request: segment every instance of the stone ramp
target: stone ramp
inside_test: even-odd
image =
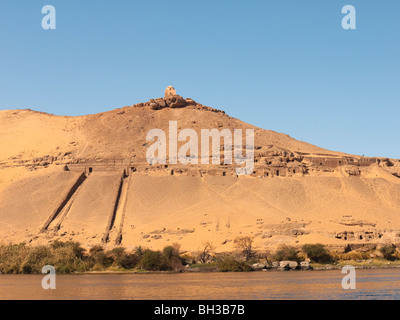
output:
[[[116,202],[120,191],[121,173],[103,173],[97,172],[91,174],[79,192],[70,209],[68,214],[60,226],[58,231],[58,235],[67,240],[73,239],[83,243],[95,243],[99,244],[104,236],[104,231],[113,219],[115,212]]]
[[[110,233],[114,226],[114,224],[119,206],[120,201],[124,183],[123,184],[124,178],[125,177],[121,177],[116,197],[114,201],[114,208],[112,212],[110,213],[108,221],[105,232],[102,239],[102,243],[105,244],[109,241]]]
[[[118,203],[117,209],[115,213],[113,225],[109,231],[107,235],[108,236],[106,242],[110,240],[112,245],[121,245],[123,236],[123,229],[125,218],[126,208],[128,197],[128,193],[133,175],[132,173],[129,177],[125,177],[122,179],[121,192]],[[106,232],[107,234],[107,229]]]
[[[81,178],[81,174],[63,171],[57,171],[53,172],[44,172],[32,173],[30,177],[14,182],[2,192],[0,200],[0,240],[17,242],[22,241],[27,241],[38,234],[51,216],[55,215],[76,185]]]
[[[86,179],[86,175],[82,173],[77,180],[70,190],[67,191],[61,202],[46,221],[41,229],[41,233],[47,230],[52,222],[58,217],[63,210],[67,212],[71,206],[67,206],[68,203],[72,204],[72,202],[75,197],[77,191],[82,184]]]
[[[84,182],[85,184],[86,178],[82,183],[76,190],[68,201],[65,205],[64,207],[58,215],[51,223],[48,228],[48,230],[52,230],[53,234],[56,235],[61,226],[61,225],[67,216],[75,200],[78,196],[83,187]]]

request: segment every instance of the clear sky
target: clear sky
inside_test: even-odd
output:
[[[201,0],[145,0],[95,0],[0,0],[0,109],[32,109],[59,115],[79,115],[102,112],[163,96],[165,87],[172,84],[182,96],[192,98],[200,103],[225,110],[229,115],[263,128],[285,133],[297,139],[309,142],[328,149],[362,155],[400,158],[400,0]],[[353,5],[357,11],[357,30],[344,30],[341,26],[343,5]],[[42,8],[45,4],[56,7],[56,30],[42,30]]]

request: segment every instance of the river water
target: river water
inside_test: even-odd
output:
[[[146,300],[171,300],[180,299],[187,300],[196,299],[205,300],[234,299],[255,300],[278,299],[324,299],[400,299],[400,269],[375,269],[371,270],[356,270],[356,290],[343,290],[341,283],[344,276],[340,270],[322,271],[257,272],[247,273],[194,273],[172,274],[95,274],[73,275],[56,275],[56,290],[43,290],[41,284],[44,275],[0,275],[0,299],[41,299],[45,300],[54,299],[95,299],[108,300],[119,299]]]

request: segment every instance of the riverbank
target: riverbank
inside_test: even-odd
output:
[[[333,265],[329,264],[326,265],[322,264],[312,264],[313,270],[330,270],[341,269],[345,266],[352,266],[358,269],[391,269],[400,268],[400,261],[389,261],[384,259],[382,260],[375,260],[357,261],[353,261],[349,260],[345,261],[339,261],[338,264]]]
[[[377,269],[400,268],[400,259],[396,247],[391,245],[364,252],[353,251],[343,252],[329,252],[322,244],[311,244],[298,248],[283,245],[278,248],[276,252],[253,251],[251,237],[242,237],[238,241],[236,252],[214,253],[212,244],[208,243],[197,253],[180,252],[179,244],[165,247],[162,251],[154,251],[139,247],[130,252],[120,246],[110,250],[106,250],[101,246],[94,246],[87,251],[75,242],[62,242],[56,241],[46,246],[29,246],[25,244],[9,245],[0,244],[0,274],[40,274],[44,265],[52,265],[56,270],[57,274],[99,274],[122,273],[147,274],[152,273],[194,273],[227,272],[275,271],[314,270],[331,270],[340,269],[347,265],[351,265],[358,269]]]
[[[362,262],[358,261],[340,261],[336,264],[324,264],[310,263],[311,268],[306,270],[299,269],[295,270],[290,269],[286,270],[275,268],[270,268],[255,270],[254,269],[246,272],[284,272],[291,271],[289,272],[313,271],[324,271],[341,270],[345,266],[352,266],[356,269],[364,270],[375,269],[396,269],[400,268],[400,261],[395,261],[395,262],[383,260],[377,260],[372,262],[366,261]],[[222,273],[218,269],[216,265],[212,266],[206,264],[203,266],[189,266],[181,270],[159,271],[137,270],[110,270],[98,271],[76,272],[74,274],[81,275],[88,274],[98,275],[105,274],[103,275],[112,274],[168,274],[191,273]]]

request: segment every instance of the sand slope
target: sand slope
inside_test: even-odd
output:
[[[122,234],[122,245],[128,247],[139,245],[154,248],[161,248],[169,243],[180,242],[185,250],[196,250],[206,241],[210,240],[222,251],[232,249],[232,241],[236,236],[247,235],[255,237],[257,246],[261,249],[271,248],[281,243],[299,244],[317,240],[337,246],[345,245],[348,241],[334,238],[337,234],[345,231],[360,232],[381,232],[388,235],[372,241],[383,242],[395,236],[400,227],[400,184],[378,178],[336,177],[312,177],[260,179],[248,177],[156,177],[139,174],[133,174],[127,195]],[[45,243],[54,239],[75,240],[90,246],[101,241],[113,210],[121,176],[117,174],[92,174],[83,184],[58,232],[53,232],[54,224],[50,225],[49,231],[42,234],[31,234],[38,230],[60,200],[59,196],[67,183],[72,183],[74,174],[59,172],[50,176],[44,175],[13,183],[3,194],[1,201],[1,241],[24,241],[33,239],[32,243]],[[29,198],[22,195],[36,186],[41,191],[29,192]],[[354,239],[353,243],[364,243],[365,239]],[[114,244],[115,238],[114,233],[108,244]],[[21,195],[19,202],[14,200],[16,195]]]

